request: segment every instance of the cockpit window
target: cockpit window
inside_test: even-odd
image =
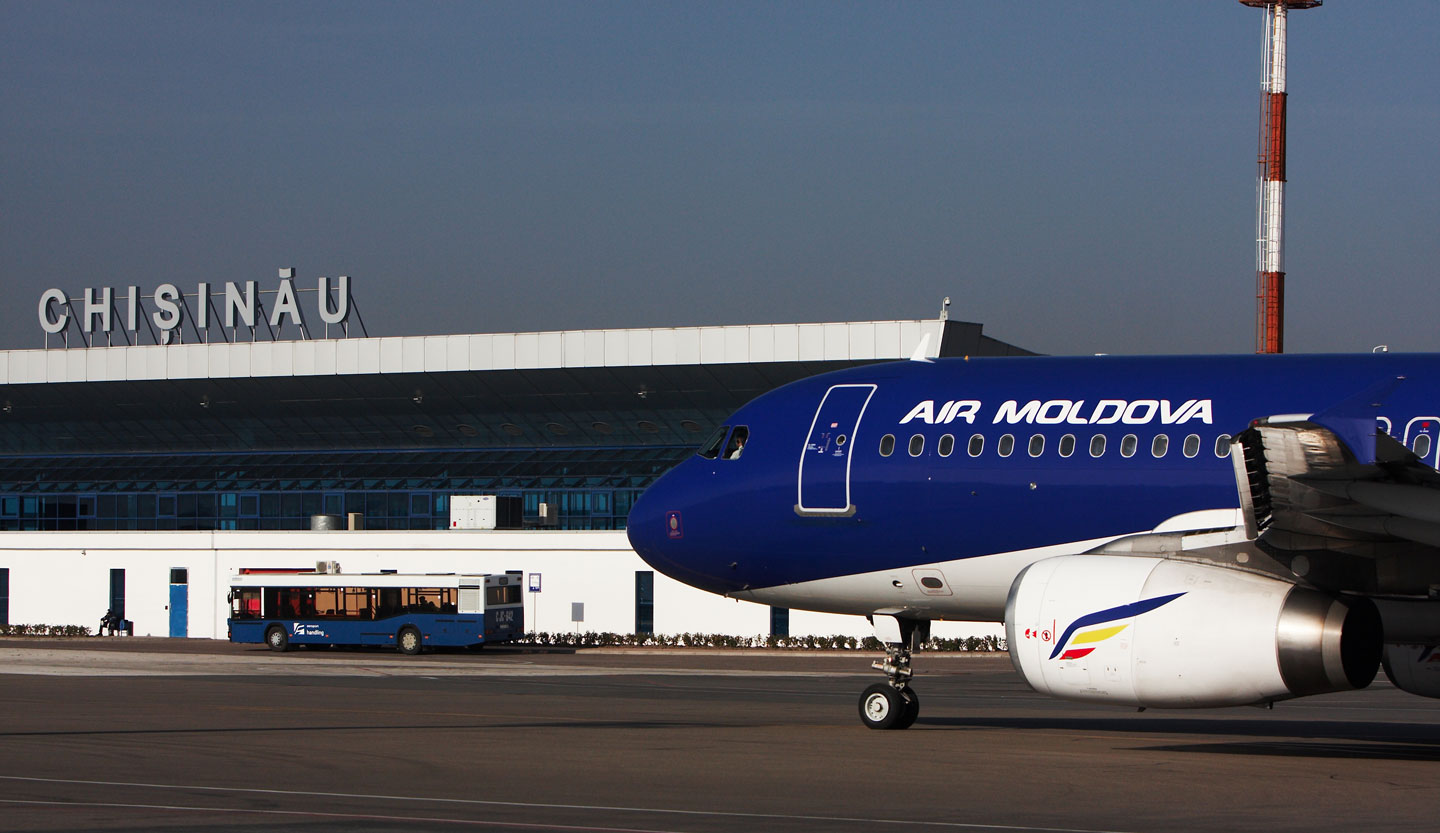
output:
[[[717,459],[719,456],[729,429],[729,425],[722,425],[714,431],[701,447],[698,453],[698,455],[707,459]]]
[[[729,442],[726,446],[725,459],[730,460],[738,459],[742,454],[748,439],[748,426],[736,426],[730,436]]]

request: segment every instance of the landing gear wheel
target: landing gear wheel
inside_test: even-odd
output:
[[[400,652],[407,655],[415,655],[421,653],[424,645],[419,631],[411,627],[406,627],[399,632],[397,640],[397,647]]]
[[[289,647],[288,635],[285,629],[279,625],[275,625],[266,630],[265,637],[265,642],[272,651],[279,652],[287,651]]]
[[[864,690],[859,702],[859,712],[862,722],[867,728],[879,730],[901,729],[909,727],[918,715],[918,700],[909,688],[897,689],[887,683],[877,683]]]
[[[899,729],[905,729],[913,725],[918,717],[920,709],[918,697],[913,690],[907,686],[903,689],[902,694],[905,699],[905,708],[900,721],[896,728]]]

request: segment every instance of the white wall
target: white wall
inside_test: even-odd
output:
[[[0,566],[10,569],[10,624],[97,625],[109,604],[110,569],[126,569],[126,613],[138,635],[168,636],[169,571],[180,566],[188,570],[189,637],[226,638],[228,578],[243,568],[313,568],[317,561],[338,561],[344,572],[375,572],[390,568],[405,573],[447,572],[496,573],[512,570],[542,574],[542,592],[526,595],[527,630],[634,632],[635,572],[652,569],[632,551],[624,532],[443,530],[439,531],[133,532],[0,532]],[[654,624],[656,633],[715,633],[750,636],[769,632],[768,607],[727,599],[683,585],[657,572],[654,587]],[[791,611],[791,635],[870,635],[869,625],[862,617]],[[994,626],[936,622],[935,636],[953,636],[1000,632]],[[571,602],[584,602],[585,622],[571,623]]]

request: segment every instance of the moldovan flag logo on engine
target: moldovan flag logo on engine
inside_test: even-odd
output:
[[[1048,659],[1070,660],[1083,658],[1091,653],[1101,643],[1124,631],[1130,624],[1128,620],[1162,606],[1186,594],[1182,592],[1127,604],[1088,614],[1077,619],[1066,628]]]

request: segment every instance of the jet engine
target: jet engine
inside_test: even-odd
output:
[[[1381,620],[1373,603],[1366,599],[1333,596],[1276,579],[1204,564],[1141,556],[1075,555],[1041,560],[1019,573],[1008,595],[1005,617],[1009,652],[1016,669],[1034,690],[1068,699],[1165,708],[1197,708],[1268,703],[1289,698],[1365,687],[1376,677],[1382,651]]]
[[[1440,698],[1440,601],[1430,600],[1425,601],[1388,599],[1378,602],[1386,643],[1382,663],[1386,674],[1395,686],[1409,693],[1427,697]]]
[[[1440,646],[1413,644],[1386,644],[1384,651],[1383,665],[1388,677],[1397,688],[1412,694],[1440,699]]]

